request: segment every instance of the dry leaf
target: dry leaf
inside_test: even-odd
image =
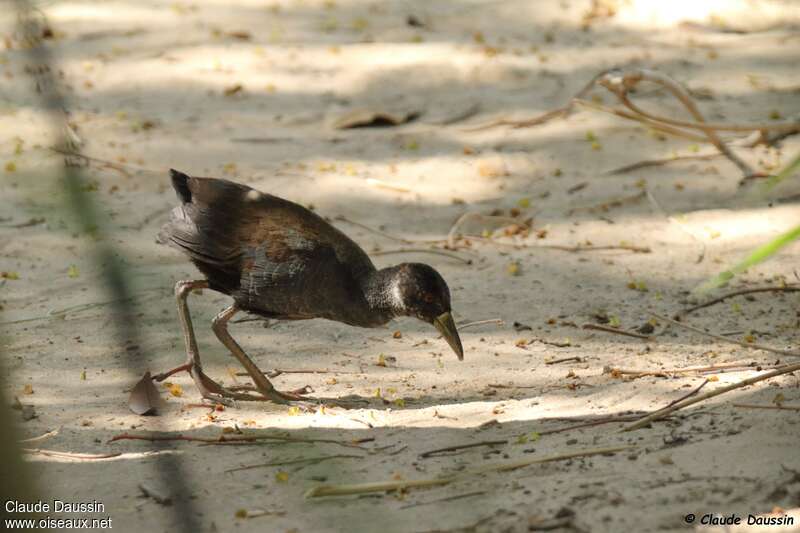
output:
[[[172,396],[177,397],[182,397],[183,393],[182,387],[178,384],[176,384],[169,382],[165,382],[164,385],[169,391]]]
[[[152,382],[152,378],[148,370],[136,385],[132,389],[128,402],[130,410],[136,414],[141,415],[155,415],[159,409],[163,406],[163,402],[156,387]]]
[[[396,126],[410,122],[418,118],[421,114],[419,110],[414,110],[394,112],[383,110],[367,109],[363,108],[351,110],[347,112],[335,119],[332,125],[333,129],[348,129],[372,127],[389,127]]]
[[[233,85],[232,85],[225,88],[223,92],[224,96],[232,96],[237,94],[243,91],[244,88],[242,84],[238,83]]]
[[[413,191],[411,189],[373,178],[367,178],[366,183],[372,186],[379,188],[390,190],[397,192],[408,193]]]
[[[240,40],[247,41],[251,40],[252,37],[249,31],[237,30],[235,31],[230,31],[225,34],[229,37]]]

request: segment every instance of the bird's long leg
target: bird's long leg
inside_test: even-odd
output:
[[[189,372],[202,396],[211,400],[224,402],[224,398],[244,400],[261,400],[261,398],[245,394],[234,393],[225,389],[202,371],[202,366],[186,298],[192,290],[208,288],[209,284],[207,280],[184,280],[176,282],[175,289],[179,318],[181,323],[186,348],[187,360],[184,364],[153,377],[155,381],[161,381],[178,372],[185,371]]]
[[[212,328],[220,342],[228,348],[234,357],[240,362],[252,379],[256,390],[267,398],[277,403],[302,402],[309,399],[296,393],[278,391],[258,367],[231,336],[227,329],[228,322],[240,309],[234,304],[221,312],[214,318]]]

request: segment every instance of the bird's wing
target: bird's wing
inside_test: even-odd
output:
[[[245,186],[224,180],[191,177],[175,172],[173,176],[173,184],[182,202],[173,212],[170,220],[162,229],[158,240],[184,251],[208,278],[212,286],[229,293],[236,292],[250,300],[261,298],[267,289],[281,287],[281,291],[270,291],[273,297],[296,300],[301,296],[309,302],[294,302],[301,307],[326,307],[324,300],[328,295],[340,292],[342,284],[349,284],[362,270],[374,268],[367,255],[350,239],[312,212],[299,205]],[[315,289],[328,284],[325,296],[317,294]],[[285,305],[291,307],[293,301],[286,301]],[[320,306],[311,305],[317,300]]]

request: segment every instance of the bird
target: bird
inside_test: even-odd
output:
[[[355,242],[320,216],[301,205],[229,180],[194,176],[170,169],[171,182],[179,201],[156,237],[157,243],[173,247],[185,254],[204,278],[177,281],[174,289],[186,350],[186,363],[152,378],[159,382],[180,371],[188,371],[202,397],[224,403],[240,400],[269,401],[284,404],[307,401],[306,391],[279,391],[230,334],[226,325],[240,311],[270,319],[287,320],[326,319],[361,328],[380,327],[396,317],[410,316],[432,325],[439,331],[459,359],[463,361],[463,347],[452,315],[450,290],[442,276],[431,266],[421,263],[403,263],[378,270],[365,251]],[[230,296],[234,301],[212,320],[212,329],[216,336],[246,370],[254,385],[225,388],[203,372],[187,299],[195,289],[210,289]]]

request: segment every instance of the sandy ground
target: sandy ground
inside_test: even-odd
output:
[[[538,128],[467,130],[500,118],[526,118],[560,105],[600,70],[616,65],[659,69],[692,88],[710,121],[764,122],[800,113],[800,77],[797,70],[800,12],[792,2],[623,2],[616,17],[585,18],[590,1],[504,2],[206,1],[44,2],[74,125],[86,155],[110,162],[87,165],[92,197],[109,212],[108,226],[138,300],[139,342],[118,344],[91,239],[80,235],[64,210],[61,184],[50,178],[60,161],[48,148],[54,137],[36,99],[9,10],[1,14],[6,48],[0,54],[0,270],[9,273],[0,283],[4,363],[11,376],[6,394],[34,407],[36,418],[20,423],[27,438],[60,428],[59,434],[27,446],[77,453],[122,455],[102,461],[29,455],[46,499],[103,502],[105,510],[85,517],[112,517],[115,531],[176,531],[175,509],[193,505],[198,530],[302,532],[528,531],[564,523],[563,531],[662,531],[687,529],[685,514],[759,514],[800,508],[798,412],[740,408],[733,404],[800,404],[797,376],[786,376],[728,393],[640,431],[620,434],[621,422],[569,430],[578,423],[659,408],[711,379],[704,391],[759,374],[755,371],[626,379],[604,372],[604,367],[655,370],[734,362],[774,365],[780,357],[673,329],[653,342],[579,328],[603,316],[629,331],[649,320],[648,311],[670,314],[685,306],[688,290],[797,222],[796,184],[785,184],[767,199],[739,186],[740,170],[724,159],[683,162],[616,175],[604,172],[637,161],[712,150],[702,143],[654,134],[639,124],[586,109]],[[462,330],[466,361],[459,363],[430,326],[405,319],[373,331],[327,322],[234,324],[233,333],[264,369],[320,369],[324,374],[283,374],[275,380],[284,389],[310,385],[321,397],[357,396],[369,401],[361,408],[298,413],[272,404],[244,404],[213,413],[196,405],[200,400],[187,375],[175,376],[181,397],[163,390],[167,406],[160,417],[138,417],[127,410],[127,391],[137,379],[126,360],[158,372],[183,361],[183,348],[172,295],[173,283],[198,275],[180,254],[154,244],[154,236],[175,199],[166,174],[168,167],[237,180],[308,205],[334,220],[338,215],[407,239],[442,239],[462,213],[517,209],[534,221],[530,237],[495,237],[528,249],[476,242],[458,253],[472,264],[422,252],[375,256],[378,266],[410,260],[430,262],[450,282],[457,321],[503,320]],[[687,320],[698,327],[783,348],[797,345],[797,295],[768,293],[734,299],[695,313]],[[581,458],[459,478],[448,486],[307,501],[302,494],[316,485],[428,478],[465,472],[491,464],[619,445],[632,447],[616,455]],[[154,430],[214,437],[237,429],[336,442],[263,443],[256,446],[205,446],[189,442],[168,443],[159,450],[149,441],[106,442],[120,432]],[[207,371],[229,385],[237,368],[207,326],[229,299],[207,291],[189,299]],[[733,287],[796,282],[797,245],[738,279]],[[421,115],[398,127],[336,130],[336,120],[360,108]],[[737,149],[743,158],[767,173],[800,151],[797,135],[777,149]],[[428,246],[398,243],[342,221],[334,222],[371,252]],[[165,453],[180,460],[189,489],[172,494],[157,470]],[[672,116],[685,116],[663,91],[648,87],[636,96],[644,106]],[[536,245],[618,245],[623,242],[652,248],[649,254],[619,250],[573,253]],[[507,441],[424,458],[424,451],[485,441]],[[141,484],[174,501],[168,507],[142,495]],[[462,228],[478,235],[495,227],[485,221]],[[288,463],[236,471],[237,466]]]

